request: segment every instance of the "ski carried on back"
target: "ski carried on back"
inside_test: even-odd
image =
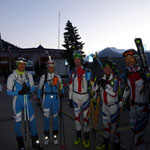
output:
[[[144,69],[148,69],[148,64],[146,59],[146,55],[145,55],[143,43],[142,44],[142,39],[140,38],[135,38],[135,42],[139,55],[141,60],[142,66]]]

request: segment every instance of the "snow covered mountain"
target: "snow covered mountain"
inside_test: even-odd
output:
[[[98,52],[98,56],[101,57],[122,57],[122,53],[126,50],[122,49],[117,49],[113,47],[108,47],[103,50]]]

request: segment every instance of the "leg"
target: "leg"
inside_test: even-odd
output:
[[[134,134],[134,142],[136,149],[137,150],[145,149],[144,142],[144,131],[147,125],[148,121],[148,113],[143,110],[145,110],[144,107],[140,107],[138,105],[135,111],[135,108],[132,108],[130,114],[130,119],[131,129],[133,130]]]
[[[13,109],[14,113],[15,127],[15,132],[17,137],[22,137],[21,126],[22,117],[22,113],[23,107],[20,102],[20,99],[16,98],[13,100]]]
[[[60,106],[59,108],[60,103],[59,99],[53,99],[52,102],[52,109],[53,123],[53,130],[57,130],[58,132],[58,116],[59,110]]]
[[[50,99],[45,98],[43,102],[44,116],[44,132],[49,132],[49,127],[50,113]]]
[[[108,149],[106,150],[110,149],[110,132],[111,134],[110,125],[111,121],[110,116],[109,107],[107,106],[103,103],[102,106],[102,120],[104,127],[104,140],[102,144],[103,145],[97,146],[97,150],[105,150]]]
[[[82,104],[82,108],[84,123],[84,132],[89,132],[90,128],[89,127],[89,117],[88,119],[89,111],[89,97],[88,100],[87,98],[85,102],[84,100]]]
[[[32,143],[33,148],[39,149],[39,150],[43,148],[41,144],[40,143],[39,138],[37,132],[36,123],[34,115],[34,111],[30,100],[29,97],[28,98],[27,102],[28,102],[26,107],[27,113],[27,117],[29,118],[27,118],[30,122],[30,129],[31,133]]]
[[[53,123],[53,136],[54,144],[58,144],[58,119],[59,107],[60,103],[59,99],[53,99],[52,102],[52,109]]]
[[[30,126],[31,136],[36,136],[37,134],[36,121],[35,119],[33,107],[30,100],[28,100],[28,108],[29,116]]]
[[[49,127],[50,113],[50,106],[51,102],[50,101],[52,100],[48,99],[47,100],[44,96],[43,102],[44,116],[44,131],[45,139],[44,144],[47,145],[48,145],[49,141]]]
[[[115,105],[114,105],[110,107],[111,119],[111,127],[113,136],[112,143],[115,150],[120,150],[120,133],[118,129],[119,120],[120,110],[120,109],[117,104]]]
[[[21,99],[18,99],[16,96],[13,100],[13,109],[14,113],[15,125],[15,131],[17,138],[16,138],[18,143],[19,149],[24,148],[23,136],[22,135],[21,128],[22,114],[23,107],[20,102]]]
[[[114,136],[114,141],[112,141],[116,144],[119,144],[120,142],[120,133],[118,129],[119,117],[120,113],[120,109],[117,104],[115,105],[114,105],[110,107],[111,119],[111,126],[113,133],[115,137]]]
[[[110,118],[110,114],[108,109],[110,108],[106,108],[109,106],[106,106],[104,103],[102,106],[102,120],[104,127],[104,137],[105,139],[109,139],[110,137],[111,130],[110,129],[110,122],[111,122]]]
[[[89,111],[89,97],[85,95],[83,98],[85,98],[85,100],[83,100],[82,104],[82,108],[84,123],[84,139],[83,143],[85,148],[88,148],[90,145],[90,141],[89,140],[90,136],[89,138],[90,135],[89,130],[90,132],[89,121],[89,117],[88,119]]]
[[[80,114],[80,110],[81,112],[80,108],[80,104],[81,106],[79,99],[78,95],[79,96],[80,95],[73,93],[73,103],[74,109],[75,121],[76,135],[76,141],[75,139],[74,144],[79,144],[81,141],[81,137],[82,137],[81,133],[81,129]]]

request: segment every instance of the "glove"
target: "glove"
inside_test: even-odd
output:
[[[107,82],[106,80],[102,79],[98,81],[98,85],[99,85],[104,89],[105,89]]]
[[[69,104],[70,108],[73,108],[73,100],[71,99],[69,99]]]
[[[119,102],[119,106],[122,110],[125,106],[125,101],[123,100]]]
[[[30,92],[30,88],[24,83],[22,89],[17,93],[20,95],[28,94]]]
[[[64,95],[61,91],[59,94],[59,98],[62,99],[64,98]]]

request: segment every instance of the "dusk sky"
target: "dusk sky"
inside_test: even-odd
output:
[[[140,37],[143,39],[143,43],[146,44],[146,49],[150,50],[150,0],[0,0],[0,30],[2,39],[3,39],[18,46],[23,48],[36,47],[40,44],[46,48],[58,48],[58,20],[59,10],[61,14],[60,19],[60,31],[61,29],[60,44],[62,45],[64,40],[63,37],[64,30],[67,20],[70,20],[74,26],[78,28],[79,35],[81,36],[81,40],[85,43],[84,50],[86,54],[97,51],[101,50],[107,47],[115,47],[121,49],[135,48],[134,39],[136,37]],[[62,46],[59,47],[63,48]]]

